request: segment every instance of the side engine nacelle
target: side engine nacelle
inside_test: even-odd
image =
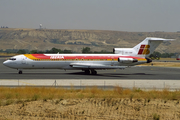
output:
[[[120,58],[119,56],[118,61],[118,62],[123,63],[131,63],[138,62],[138,60],[137,59],[129,58]]]

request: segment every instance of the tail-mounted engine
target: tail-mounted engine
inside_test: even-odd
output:
[[[138,62],[138,60],[137,59],[129,58],[120,58],[119,56],[118,61],[118,62],[123,63],[131,63]]]
[[[123,54],[124,50],[124,48],[113,48],[113,53],[116,54]]]

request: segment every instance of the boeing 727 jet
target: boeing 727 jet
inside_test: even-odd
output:
[[[26,54],[14,56],[2,63],[6,66],[12,68],[17,69],[19,74],[22,74],[23,70],[26,69],[55,69],[76,70],[81,70],[85,71],[86,74],[94,74],[92,75],[98,74],[96,70],[113,69],[123,69],[129,66],[140,65],[138,64],[149,63],[153,61],[147,57],[156,49],[156,48],[161,42],[166,41],[173,40],[171,39],[156,38],[148,37],[140,43],[134,47],[132,48],[114,48],[113,50],[114,54]]]

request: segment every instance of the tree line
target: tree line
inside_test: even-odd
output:
[[[85,47],[85,49],[83,46],[82,51],[82,53],[95,54],[112,54],[114,52],[105,51],[107,50],[95,51],[91,51],[89,47]]]
[[[72,53],[76,53],[78,52],[74,52],[71,50],[65,50],[67,49],[63,50],[59,49],[53,47],[51,50],[39,51],[41,50],[33,50],[29,51],[28,49],[6,49],[4,52],[1,48],[0,52],[3,53],[10,53],[25,54],[33,54],[48,53],[60,53],[58,54],[66,53],[64,54]],[[92,53],[98,54],[96,53],[103,54],[103,53],[110,54],[114,52],[109,52],[105,50],[98,51],[94,51],[92,52],[89,47],[84,47],[86,48],[83,47],[81,51],[83,53],[93,54]]]
[[[10,53],[25,54],[33,54],[48,53],[72,53],[72,51],[70,50],[65,50],[67,49],[63,50],[55,48],[53,48],[50,50],[43,51],[37,50],[33,50],[29,51],[28,49],[10,49],[2,50],[1,48],[0,52],[3,53]]]
[[[162,53],[162,54],[159,52],[154,51],[149,57],[152,59],[157,59],[157,60],[161,58],[169,58],[173,57],[177,55],[177,53]]]
[[[63,50],[59,49],[53,47],[51,50],[41,51],[37,50],[33,50],[29,51],[28,49],[6,49],[4,52],[1,48],[0,52],[6,53],[10,53],[25,54],[33,54],[48,53],[57,53],[61,54],[63,53],[67,54],[74,53],[77,53],[72,51],[73,50],[65,50],[67,49]],[[152,59],[168,58],[172,58],[170,57],[175,56],[178,54],[174,53],[162,53],[154,51],[149,57]],[[81,51],[82,53],[91,54],[113,54],[113,52],[105,51],[107,50],[95,51],[90,51],[92,50],[88,47],[83,47]]]

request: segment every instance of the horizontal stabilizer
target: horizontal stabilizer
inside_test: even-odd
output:
[[[158,41],[171,41],[176,39],[169,39],[159,38],[149,37],[145,39],[149,39],[151,41],[155,41],[153,40]]]

